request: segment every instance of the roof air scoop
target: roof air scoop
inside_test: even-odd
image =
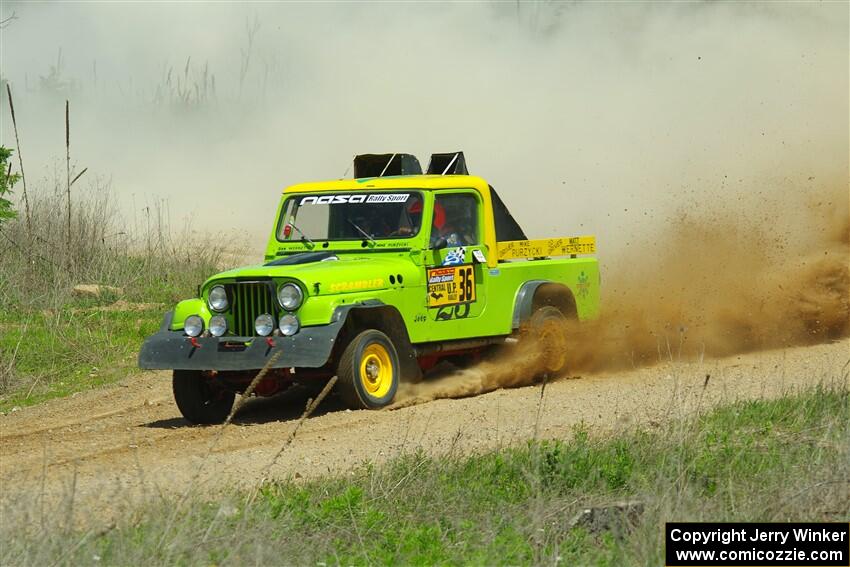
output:
[[[418,160],[414,155],[402,153],[392,153],[390,154],[366,154],[356,155],[354,159],[354,178],[363,178],[406,175],[418,175],[422,174],[421,166]]]
[[[427,171],[428,174],[441,175],[468,175],[468,172],[464,155],[462,151],[447,153],[436,153],[432,154]]]

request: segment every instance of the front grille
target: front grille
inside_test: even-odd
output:
[[[276,302],[273,293],[273,286],[268,282],[242,282],[229,285],[229,293],[232,303],[231,311],[232,317],[232,330],[236,336],[256,336],[254,322],[258,316],[265,313],[275,316],[277,311]]]

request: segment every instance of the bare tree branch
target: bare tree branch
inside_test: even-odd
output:
[[[11,16],[5,19],[1,20],[0,21],[0,29],[4,29],[5,28],[14,20],[18,19],[15,12],[13,12]]]
[[[86,167],[78,174],[71,180],[70,185],[73,186],[76,181],[87,171],[87,167]]]

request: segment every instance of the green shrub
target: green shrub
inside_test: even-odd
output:
[[[12,203],[6,197],[10,195],[12,188],[20,178],[20,174],[12,174],[8,163],[12,153],[10,149],[0,146],[0,227],[6,221],[17,216]]]

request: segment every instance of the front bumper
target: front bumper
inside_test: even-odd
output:
[[[139,367],[143,369],[213,370],[226,371],[261,369],[276,352],[282,353],[271,367],[276,368],[316,368],[324,366],[328,362],[340,329],[344,322],[344,317],[336,318],[330,324],[303,328],[295,335],[290,337],[276,336],[271,337],[271,346],[265,337],[198,337],[194,342],[180,331],[170,331],[173,313],[169,312],[165,316],[159,331],[145,340],[138,358]]]

